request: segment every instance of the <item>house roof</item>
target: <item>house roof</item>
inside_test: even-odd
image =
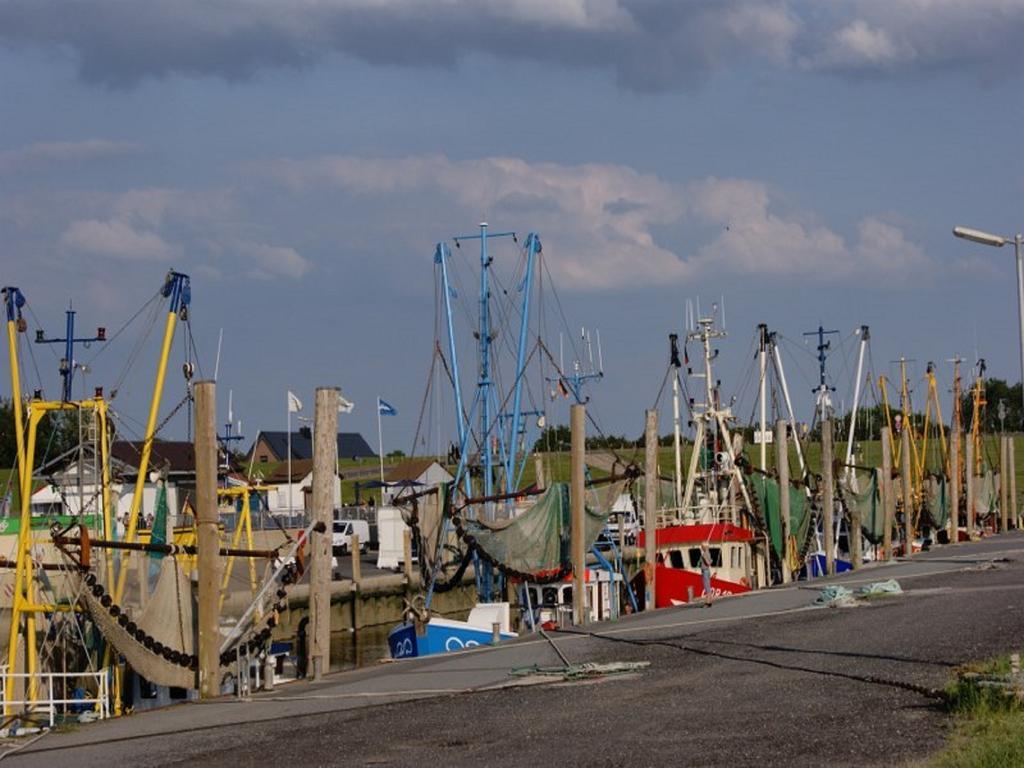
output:
[[[313,464],[312,459],[293,459],[291,463],[291,480],[289,480],[288,469],[288,462],[282,462],[269,477],[263,480],[268,484],[279,484],[299,481],[306,477],[312,470]]]
[[[158,469],[167,464],[171,473],[195,473],[195,456],[193,443],[185,441],[153,441],[150,459],[150,468]],[[111,448],[111,456],[116,460],[133,469],[138,467],[142,451],[143,441],[115,441]]]
[[[359,433],[342,433],[337,435],[339,459],[373,457],[377,455]],[[261,431],[249,452],[250,456],[261,436],[275,456],[276,460],[282,461],[288,459],[288,431]],[[291,449],[293,464],[295,459],[312,459],[312,440],[301,432],[292,432]]]
[[[436,464],[441,466],[436,460],[427,458],[428,459],[407,459],[395,465],[388,470],[384,478],[385,482],[389,483],[393,483],[418,480],[430,467]]]

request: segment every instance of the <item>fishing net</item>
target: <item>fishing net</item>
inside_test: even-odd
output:
[[[840,478],[840,488],[843,502],[849,512],[859,514],[862,533],[872,544],[879,544],[884,538],[885,517],[884,510],[880,502],[878,475],[877,471],[855,469]]]
[[[769,476],[753,472],[748,478],[755,496],[755,500],[761,511],[761,516],[766,520],[772,547],[779,558],[784,558],[785,552],[781,512],[781,498],[779,484],[777,480]],[[790,533],[797,543],[797,550],[802,554],[809,536],[811,517],[806,493],[802,489],[789,485],[790,501]]]
[[[519,573],[535,574],[557,570],[570,560],[569,552],[571,529],[569,485],[564,483],[553,483],[532,506],[509,519],[495,521],[465,520],[463,525],[467,534],[473,537],[474,544],[497,562]],[[585,507],[584,545],[589,549],[605,527],[612,505],[622,491],[624,483],[611,483],[599,492],[592,492]]]
[[[994,513],[997,507],[998,491],[998,475],[994,474],[990,469],[986,469],[985,474],[975,478],[974,487],[974,513],[977,518],[984,518]]]
[[[947,525],[950,514],[950,505],[947,479],[944,475],[930,474],[925,479],[924,486],[926,510],[934,527],[943,528]]]
[[[678,505],[676,499],[675,486],[673,482],[657,478],[656,509],[662,510],[675,509]],[[641,507],[645,503],[647,478],[643,476],[636,478],[635,492],[637,501]]]
[[[149,681],[161,685],[190,688],[195,686],[195,673],[190,667],[190,658],[194,652],[193,596],[191,583],[186,569],[180,565],[175,557],[167,557],[161,563],[156,588],[134,620],[126,612],[127,621],[121,622],[109,612],[109,605],[103,605],[109,597],[100,584],[82,590],[91,617],[99,626],[103,634],[133,668]]]

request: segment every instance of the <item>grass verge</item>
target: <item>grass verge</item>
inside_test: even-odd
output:
[[[993,680],[1010,680],[1011,666],[1009,656],[961,669],[956,682],[947,687],[948,707],[954,719],[953,732],[945,748],[923,764],[932,768],[1002,768],[1008,766],[1024,766],[1024,705],[1015,690],[985,684]]]

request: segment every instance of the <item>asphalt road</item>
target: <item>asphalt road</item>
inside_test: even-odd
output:
[[[192,764],[239,767],[287,764],[419,766],[433,764],[641,766],[893,765],[940,749],[951,724],[936,693],[950,680],[956,665],[1019,648],[1024,629],[1024,536],[1015,534],[915,557],[913,563],[868,569],[842,581],[869,581],[896,576],[906,591],[902,596],[874,600],[849,608],[812,608],[817,586],[773,590],[719,602],[710,609],[683,608],[628,618],[613,625],[595,625],[588,636],[554,635],[556,644],[573,662],[646,661],[651,665],[640,674],[589,681],[510,686],[509,669],[527,664],[555,665],[559,659],[545,641],[532,639],[485,650],[340,674],[318,684],[297,684],[250,703],[213,702],[84,727],[75,733],[49,735],[3,761],[10,766],[109,765],[114,761],[140,766]]]

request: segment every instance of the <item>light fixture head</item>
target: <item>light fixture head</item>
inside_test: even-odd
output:
[[[996,247],[1002,247],[1007,241],[1005,237],[970,228],[959,226],[953,228],[953,234],[957,237],[979,243]]]

